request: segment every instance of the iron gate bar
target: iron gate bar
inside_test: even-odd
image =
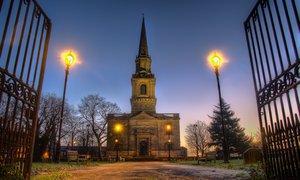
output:
[[[287,58],[288,64],[290,67],[291,63],[290,57],[288,51],[289,53],[287,46],[286,37],[285,39],[284,31],[281,18],[280,14],[278,9],[277,0],[274,0],[275,7],[276,11],[275,11],[277,15],[278,22],[280,27],[281,36],[283,39],[284,46]],[[270,3],[268,2],[267,2],[268,4]]]
[[[268,26],[265,26],[265,27],[267,34],[269,47],[271,52],[273,67],[276,67],[275,58],[273,47],[271,44],[271,41],[270,34]],[[264,3],[261,7],[261,12],[262,10],[264,22],[267,22],[266,17],[265,11],[263,9],[266,5],[265,1]],[[275,76],[277,76],[278,75],[277,68],[274,68]],[[267,59],[269,59],[268,57]],[[271,77],[271,73],[270,76]],[[269,78],[271,79],[273,78]]]
[[[50,36],[51,32],[52,24],[50,20],[46,14],[43,11],[39,4],[34,1],[36,0],[33,0],[37,5],[42,12],[45,18],[44,20],[45,30],[47,30],[46,36],[45,38],[43,51],[42,60],[40,68],[41,69],[40,74],[39,81],[37,89],[38,91],[37,102],[37,110],[34,115],[36,120],[37,121],[38,112],[39,104],[41,96],[42,88],[44,77],[44,73],[46,65],[46,61],[48,52],[48,47],[50,40]],[[36,122],[33,127],[33,135],[31,145],[32,143],[31,150],[31,157],[29,165],[27,171],[29,172],[29,176],[30,174],[33,156],[34,145],[34,141],[36,130],[37,124],[38,123]]]
[[[32,86],[32,88],[34,88],[36,77],[38,66],[40,58],[38,57],[40,57],[40,53],[41,47],[43,42],[42,39],[44,35],[44,31],[41,32],[40,40],[37,53],[36,62],[34,72]],[[43,23],[45,24],[45,19]]]
[[[0,0],[0,13],[2,9],[3,0]]]
[[[260,35],[262,38],[263,40],[264,38],[261,22],[260,19],[261,18],[257,15],[259,27]],[[271,72],[270,68],[269,61],[266,61],[269,75],[269,79],[272,79]],[[262,41],[263,49],[264,47],[264,52],[267,52],[265,41]],[[265,59],[268,59],[268,53],[264,53],[265,57]]]
[[[10,44],[8,53],[6,63],[5,68],[7,71],[10,62],[10,58],[12,49],[14,44],[15,35],[17,30],[17,27],[19,19],[21,9],[22,1],[19,2],[18,11],[16,17],[15,23],[14,26],[13,35],[12,33]]]
[[[295,55],[296,58],[299,58],[298,51],[297,53],[297,48],[294,35],[293,32],[290,18],[287,7],[286,1],[283,1],[284,10],[285,14],[289,29],[289,33],[291,37],[292,42]],[[276,7],[278,8],[277,5]]]
[[[1,59],[3,49],[4,43],[6,36],[7,31],[9,22],[10,20],[11,13],[14,1],[15,0],[11,0],[10,5],[8,12],[8,15],[7,16],[5,25],[4,30],[2,37],[2,40],[0,46],[0,57]]]
[[[38,18],[35,31],[33,43],[33,45],[31,46],[35,47],[36,45],[36,41],[39,28],[40,21],[41,15],[41,14],[38,8],[37,8],[34,13],[35,13],[35,17],[37,17]],[[30,60],[29,67],[27,75],[26,82],[28,85],[30,76],[32,65],[32,64],[34,53],[35,48],[32,48],[31,51]]]
[[[274,36],[276,44],[276,46],[278,54],[279,60],[280,60],[281,70],[282,71],[284,70],[284,66],[283,64],[281,51],[278,50],[280,49],[278,37],[276,36],[276,32],[275,28],[274,21],[270,6],[267,0],[267,8],[265,5],[265,7],[263,7],[268,9],[268,12],[270,17],[272,28],[272,32]],[[274,67],[275,67],[276,70],[276,63]],[[267,23],[267,21],[264,22]],[[263,9],[261,10],[264,11]],[[271,44],[271,39],[270,42]],[[272,45],[271,46],[272,48]]]
[[[38,111],[45,69],[51,30],[51,22],[50,20],[35,0],[6,0],[5,4],[3,0],[0,0],[0,15],[5,19],[4,26],[0,28],[2,36],[0,47],[0,139],[0,166],[7,165],[12,165],[18,168],[23,175],[25,179],[30,179],[30,174],[31,166],[37,122]]]
[[[35,13],[34,12],[36,11],[36,7],[34,7],[33,14],[32,12],[31,18],[29,30],[26,44],[25,49],[23,60],[22,68],[21,71],[19,79],[23,80],[23,75],[25,66],[27,59],[27,57],[26,59],[28,51],[29,45],[29,44],[31,37],[32,28],[35,15],[34,15]]]
[[[294,13],[297,23],[298,27],[298,31],[300,31],[300,20],[299,16],[295,2],[296,1],[292,1],[292,5]]]
[[[19,57],[20,52],[22,44],[24,34],[26,22],[27,22],[28,13],[30,4],[28,4],[26,8],[26,11],[24,17],[25,15],[25,18],[23,22],[22,27],[20,39],[19,41],[20,43],[19,42],[16,58],[16,62],[14,67],[13,74],[15,75],[17,68]]]
[[[262,134],[264,159],[265,168],[268,178],[280,178],[278,179],[289,178],[296,179],[300,177],[300,124],[298,116],[300,113],[299,97],[300,83],[300,62],[299,53],[300,43],[295,38],[300,36],[299,16],[298,9],[299,4],[295,4],[295,0],[284,0],[280,1],[274,0],[258,0],[244,24],[250,62],[256,95],[259,123]]]

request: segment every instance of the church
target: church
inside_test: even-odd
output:
[[[155,89],[156,79],[151,70],[151,65],[152,61],[148,51],[145,23],[145,21],[143,17],[140,37],[139,50],[135,60],[136,70],[131,79],[132,92],[132,96],[130,100],[131,104],[131,113],[117,114],[109,114],[107,118],[108,127],[107,132],[107,156],[118,157],[129,159],[140,158],[161,160],[165,159],[178,158],[180,155],[180,129],[179,122],[180,118],[178,113],[156,113],[156,105],[157,99],[155,95]]]

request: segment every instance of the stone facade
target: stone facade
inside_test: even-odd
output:
[[[108,150],[107,154],[111,156],[115,156],[117,148],[120,156],[125,157],[136,157],[147,156],[161,159],[162,158],[168,158],[169,150],[169,143],[170,143],[170,156],[174,158],[180,157],[180,141],[179,118],[179,114],[150,114],[146,112],[142,111],[136,114],[112,114],[108,117],[109,121],[108,128],[108,132],[111,132],[110,137],[111,137],[107,144]],[[115,125],[122,125],[122,130],[118,133],[114,132]],[[167,131],[167,127],[169,125],[173,128],[169,131]],[[115,139],[118,139],[118,147],[116,147]],[[169,138],[171,142],[169,142],[168,142]]]
[[[151,63],[152,61],[148,53],[146,33],[144,18],[143,18],[141,34],[138,54],[135,61],[136,65],[136,72],[132,75],[131,82],[132,87],[131,108],[131,113],[119,114],[109,114],[107,118],[108,122],[108,129],[107,152],[107,156],[114,156],[118,155],[126,158],[143,157],[149,157],[157,159],[172,158],[176,158],[180,156],[180,131],[179,122],[180,118],[178,113],[156,113],[156,108],[155,85],[156,79],[154,75],[151,71]]]

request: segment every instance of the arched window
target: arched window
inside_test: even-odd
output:
[[[144,84],[140,86],[140,94],[142,95],[146,95],[147,93],[147,89],[145,84]]]

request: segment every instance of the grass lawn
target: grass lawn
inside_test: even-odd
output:
[[[224,163],[223,160],[216,160],[216,162],[212,161],[204,162],[200,161],[199,164],[199,166],[204,166],[209,167],[220,168],[231,169],[240,170],[244,170],[248,172],[248,173],[251,177],[251,179],[258,180],[262,180],[266,179],[266,177],[263,168],[262,163],[260,163],[244,164],[244,161],[240,159],[236,159],[234,160],[230,160],[229,163]],[[180,161],[176,162],[177,164],[192,165],[198,166],[197,161],[195,160],[193,161]]]
[[[32,168],[31,179],[34,180],[45,180],[62,179],[66,179],[71,178],[71,175],[67,172],[62,172],[60,171],[73,170],[85,168],[91,166],[97,166],[102,164],[106,164],[109,162],[88,162],[87,164],[83,163],[70,162],[70,163],[65,162],[55,163],[54,163],[34,162],[32,164]]]
[[[216,160],[216,162],[212,161],[206,161],[208,162],[200,161],[199,164],[201,166],[213,167],[218,168],[235,169],[240,169],[238,170],[253,168],[258,169],[262,167],[261,163],[245,164],[244,165],[244,161],[241,159],[237,159],[233,160],[230,160],[229,163],[224,163],[223,160]],[[192,165],[198,165],[196,160],[192,161],[181,161],[175,162],[179,164]]]
[[[175,163],[180,164],[181,164],[198,166],[203,166],[219,168],[232,169],[240,170],[244,170],[248,172],[248,173],[251,177],[251,179],[259,180],[263,180],[266,179],[266,176],[263,169],[262,163],[258,162],[259,163],[248,164],[244,164],[244,160],[240,159],[236,159],[232,160],[229,160],[229,163],[224,163],[224,161],[222,160],[216,160],[216,162],[212,161],[204,162],[201,161],[200,160],[199,165],[197,161],[179,161]]]

